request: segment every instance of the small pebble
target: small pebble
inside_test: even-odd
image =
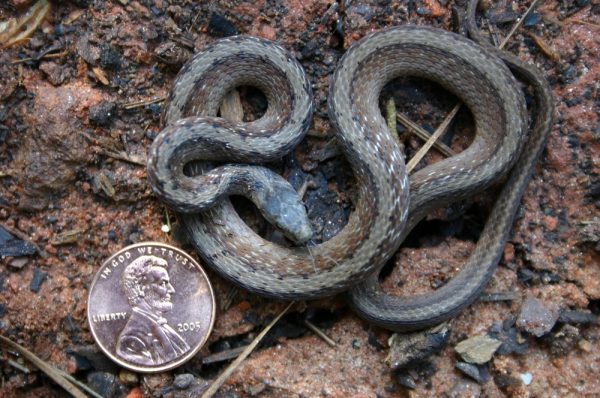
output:
[[[35,293],[39,292],[41,286],[45,279],[47,275],[47,274],[36,267],[34,271],[32,279],[30,283],[30,290]]]
[[[184,374],[180,374],[176,375],[173,384],[174,387],[180,390],[184,390],[188,388],[192,383],[194,381],[194,377],[192,374],[186,373]]]
[[[591,352],[593,348],[592,344],[587,340],[583,339],[578,342],[578,346],[582,351],[587,352]]]
[[[139,380],[138,375],[128,370],[122,369],[119,373],[119,379],[124,385],[129,386],[134,386],[138,384]]]
[[[246,391],[250,396],[255,397],[259,396],[263,393],[267,386],[263,383],[257,383],[257,384],[249,386],[248,385],[245,389]]]
[[[479,369],[476,365],[464,362],[457,362],[455,366],[456,368],[480,384],[483,384],[485,381],[481,374]]]
[[[0,257],[20,257],[30,255],[36,253],[37,249],[34,245],[26,241],[18,239],[11,234],[0,226]]]
[[[126,395],[127,389],[114,374],[106,372],[93,372],[88,374],[87,378],[88,386],[101,396],[107,398],[119,398]]]
[[[89,108],[89,121],[91,125],[96,126],[108,126],[112,121],[115,115],[115,104],[107,101],[102,101],[99,103],[94,105]]]
[[[418,332],[406,334],[394,334],[390,337],[389,342],[390,350],[385,362],[392,370],[404,368],[412,363],[423,360],[432,354],[439,351],[447,344],[450,334],[449,328],[443,326],[441,327],[437,326],[434,328]]]
[[[478,335],[462,341],[455,347],[456,352],[460,354],[463,360],[470,363],[482,364],[488,362],[497,349],[501,346],[502,342],[486,335]]]
[[[10,266],[11,267],[15,269],[20,269],[22,268],[28,263],[29,259],[25,257],[18,257],[12,259],[9,264]]]
[[[416,388],[416,384],[413,378],[409,375],[405,373],[399,373],[396,378],[399,384],[409,389],[414,389]]]
[[[231,22],[221,15],[213,13],[210,18],[208,26],[208,32],[211,36],[216,37],[224,37],[236,35],[238,34],[238,32]]]
[[[530,385],[532,381],[533,377],[531,373],[522,373],[524,374],[520,374],[520,378],[525,385]]]
[[[524,19],[523,24],[524,27],[531,27],[535,25],[540,22],[541,18],[540,14],[533,12],[535,13],[531,13]]]
[[[518,328],[534,335],[540,337],[550,332],[558,319],[559,315],[559,309],[557,305],[553,303],[545,303],[537,299],[532,296],[528,296],[522,305],[516,323],[517,328]]]
[[[100,65],[104,68],[110,70],[117,70],[121,68],[122,56],[115,48],[107,44],[103,44],[100,48]]]
[[[576,345],[581,338],[579,329],[569,324],[564,324],[548,335],[544,337],[544,341],[548,343],[550,347],[550,352],[554,355],[561,356],[568,355],[572,351],[573,351]]]

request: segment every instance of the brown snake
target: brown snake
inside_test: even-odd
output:
[[[365,281],[352,289],[349,300],[361,316],[387,328],[407,330],[425,327],[448,319],[473,301],[491,278],[508,236],[520,200],[552,124],[553,107],[549,87],[538,70],[505,53],[442,30],[405,25],[372,34],[352,45],[340,61],[329,88],[329,115],[344,153],[351,166],[359,192],[348,222],[339,234],[317,246],[281,246],[261,238],[240,219],[227,198],[229,194],[244,194],[261,207],[264,215],[298,244],[311,237],[299,200],[290,197],[285,181],[259,166],[225,164],[217,167],[206,162],[201,166],[202,175],[186,176],[183,166],[190,161],[261,163],[281,157],[300,140],[310,124],[312,105],[310,85],[298,63],[283,49],[265,40],[240,36],[221,40],[195,56],[178,75],[165,108],[164,119],[167,125],[153,143],[148,160],[148,175],[156,194],[177,211],[188,213],[180,216],[192,242],[204,260],[225,277],[254,292],[276,298],[305,299],[331,295]],[[433,209],[467,197],[491,185],[512,168],[509,179],[496,202],[474,252],[458,275],[433,293],[411,297],[391,297],[380,291],[377,273],[397,249],[410,230]],[[402,152],[390,134],[377,106],[381,88],[398,76],[419,76],[439,83],[460,98],[474,116],[476,131],[472,144],[462,153],[424,168],[407,177]],[[264,92],[269,103],[266,115],[253,123],[232,123],[216,117],[221,100],[228,91],[242,84],[256,86]],[[524,97],[506,64],[533,88],[536,110],[529,135]],[[477,35],[474,17],[476,0],[469,5],[470,36]],[[286,191],[281,200],[274,185]]]

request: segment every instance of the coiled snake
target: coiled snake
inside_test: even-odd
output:
[[[203,259],[226,278],[261,295],[289,299],[305,299],[326,296],[354,287],[349,295],[351,304],[362,317],[394,330],[407,330],[425,327],[446,320],[471,303],[490,279],[502,253],[518,204],[551,127],[553,110],[549,87],[538,70],[505,53],[477,44],[461,36],[434,28],[402,26],[373,33],[351,46],[340,61],[329,87],[329,118],[337,132],[337,138],[355,176],[358,194],[354,209],[344,229],[328,241],[312,247],[303,243],[312,236],[303,206],[286,181],[258,164],[279,158],[300,141],[310,125],[313,109],[310,85],[300,65],[286,50],[266,40],[242,36],[219,40],[194,57],[181,71],[173,86],[163,115],[166,126],[151,147],[148,163],[148,176],[156,194],[179,213],[191,240]],[[397,249],[412,227],[433,209],[473,195],[513,169],[491,213],[474,252],[457,276],[433,293],[412,297],[391,297],[382,292],[377,281],[378,271]],[[400,76],[419,76],[435,81],[454,93],[471,110],[477,127],[473,142],[464,152],[422,169],[407,178],[402,152],[390,134],[377,105],[381,89],[389,81]],[[228,91],[242,84],[255,86],[264,92],[269,104],[265,115],[253,123],[231,123],[216,116],[222,99]],[[226,196],[240,193],[254,201],[266,217],[298,245],[283,247],[260,237],[240,219]],[[533,87],[536,109],[529,137],[524,97],[507,66]],[[202,160],[201,175],[185,176],[185,163]],[[474,17],[476,0],[469,7],[471,37],[477,35]]]

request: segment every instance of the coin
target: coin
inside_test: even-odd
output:
[[[87,309],[88,321],[95,340],[106,355],[123,367],[139,372],[159,372],[174,368],[188,360],[198,352],[206,341],[212,329],[215,316],[215,299],[209,280],[200,265],[186,253],[172,246],[155,242],[145,242],[123,248],[106,260],[94,278],[90,290]]]

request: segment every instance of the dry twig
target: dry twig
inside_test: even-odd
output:
[[[208,398],[212,397],[229,377],[255,348],[269,331],[279,320],[296,302],[292,301],[286,306],[284,310],[280,312],[278,316],[273,319],[255,338],[237,358],[214,380],[210,386],[200,398]]]
[[[410,173],[418,163],[425,155],[434,144],[440,136],[444,134],[460,108],[460,102],[450,112],[436,130],[419,150],[410,160],[406,166],[407,173]]]
[[[461,105],[457,104],[434,133],[427,141],[423,147],[411,159],[407,165],[407,172],[410,172],[428,151],[432,145],[435,145],[436,140],[442,135],[446,128],[452,121]],[[517,21],[513,26],[507,36],[503,40],[498,47],[499,49],[503,49],[507,42],[513,35],[524,20],[535,7],[540,0],[534,0],[522,16]],[[419,131],[419,135],[424,132],[418,125],[406,118],[402,121],[399,114],[397,119],[414,131]],[[429,134],[425,132],[425,136]]]
[[[166,100],[166,97],[157,97],[157,98],[145,100],[131,102],[129,103],[123,104],[123,108],[127,110],[133,109],[156,103],[162,102]]]
[[[21,354],[25,358],[48,376],[75,398],[87,398],[85,394],[82,392],[73,384],[62,375],[56,368],[42,360],[34,354],[25,348],[9,339],[1,335],[0,336],[0,343],[11,348]]]
[[[304,321],[305,325],[318,336],[322,339],[329,345],[332,347],[336,347],[336,342],[331,338],[315,325],[310,322],[311,321],[305,320]]]

